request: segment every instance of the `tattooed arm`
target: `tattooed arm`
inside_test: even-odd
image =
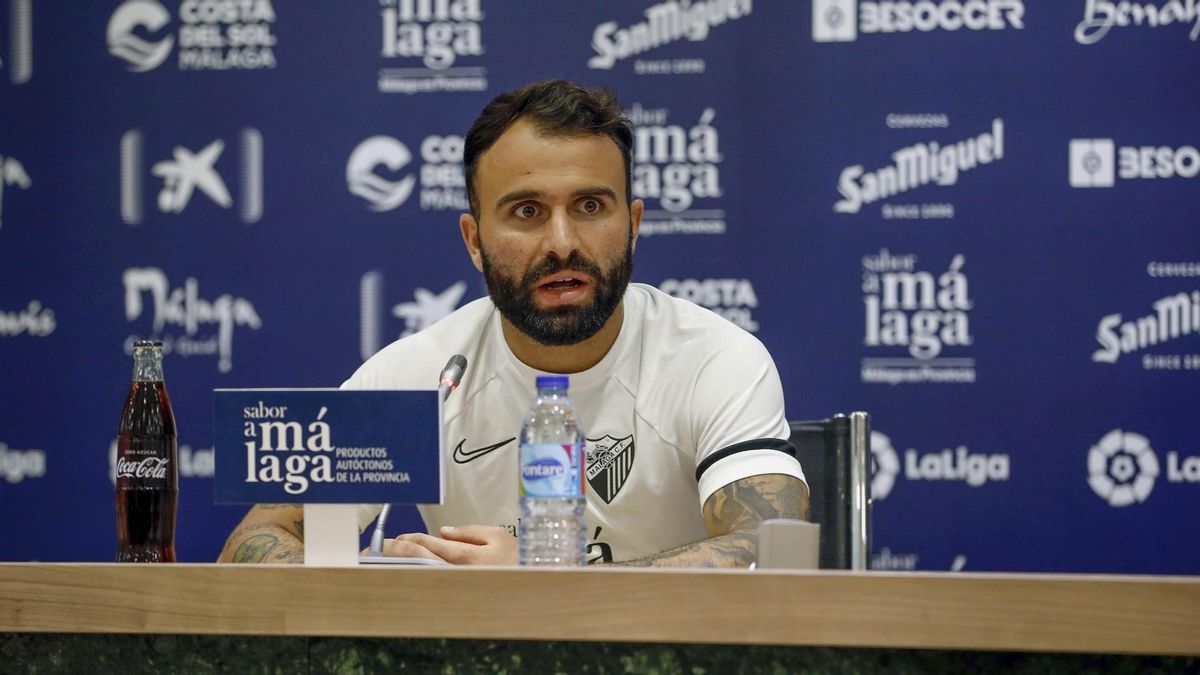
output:
[[[643,558],[614,564],[625,566],[656,567],[746,567],[757,559],[757,530],[762,521],[774,518],[809,519],[808,489],[801,480],[781,473],[753,476],[730,483],[712,494],[703,506],[703,513],[710,538]]]
[[[252,563],[303,563],[303,506],[298,504],[261,504],[253,507],[229,536],[217,562]]]

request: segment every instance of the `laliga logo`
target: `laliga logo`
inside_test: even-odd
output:
[[[1121,507],[1144,502],[1151,492],[1159,472],[1159,462],[1146,437],[1138,434],[1117,429],[1110,432],[1091,448],[1088,455],[1089,484],[1095,493],[1114,507]]]
[[[878,431],[871,431],[870,447],[872,456],[871,499],[877,501],[885,499],[893,488],[900,466],[898,455],[893,447],[889,437]]]
[[[1088,481],[1094,492],[1114,507],[1122,507],[1145,502],[1152,490],[1160,471],[1158,459],[1147,438],[1142,435],[1117,429],[1107,433],[1088,453]],[[1166,479],[1169,484],[1200,484],[1200,456],[1181,456],[1179,452],[1167,452]]]
[[[170,35],[156,42],[147,41],[133,34],[136,28],[144,28],[150,32],[159,31],[169,23],[171,15],[160,3],[153,0],[126,0],[113,13],[108,23],[106,35],[110,54],[126,61],[128,70],[135,72],[145,72],[158,67],[164,62],[174,45],[174,37]]]
[[[873,430],[871,439],[872,463],[872,499],[882,500],[889,494],[896,478],[902,471],[905,479],[911,481],[947,481],[962,482],[973,488],[978,488],[990,482],[1004,482],[1010,479],[1010,458],[1006,453],[988,454],[970,452],[966,446],[960,445],[953,451],[948,448],[938,452],[921,453],[911,448],[906,450],[903,466],[888,436]]]
[[[351,193],[366,200],[370,209],[377,212],[391,211],[403,204],[411,194],[415,186],[417,176],[410,174],[398,181],[389,181],[374,172],[381,165],[392,171],[398,171],[412,161],[412,155],[402,143],[391,137],[379,135],[368,138],[357,146],[350,155],[346,168],[346,182]]]

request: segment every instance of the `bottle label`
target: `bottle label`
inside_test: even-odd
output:
[[[530,497],[583,497],[581,466],[582,443],[565,444],[541,443],[539,444],[525,444],[520,447],[520,483],[522,495]]]
[[[176,456],[175,437],[157,438],[140,437],[132,438],[122,435],[118,439],[118,451],[115,464],[115,475],[118,487],[123,489],[136,488],[172,489],[178,486],[177,468],[173,465],[172,458]]]

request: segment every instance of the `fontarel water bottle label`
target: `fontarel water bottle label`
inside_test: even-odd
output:
[[[583,495],[579,462],[582,450],[581,444],[537,443],[539,444],[523,444],[520,448],[520,481],[522,495],[529,497],[579,497]]]

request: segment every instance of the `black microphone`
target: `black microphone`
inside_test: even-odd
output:
[[[442,403],[458,388],[467,367],[467,359],[461,354],[455,354],[449,360],[442,370],[439,379],[438,391]],[[368,552],[368,556],[383,556],[384,529],[390,510],[390,503],[382,506],[372,535],[371,542]]]

